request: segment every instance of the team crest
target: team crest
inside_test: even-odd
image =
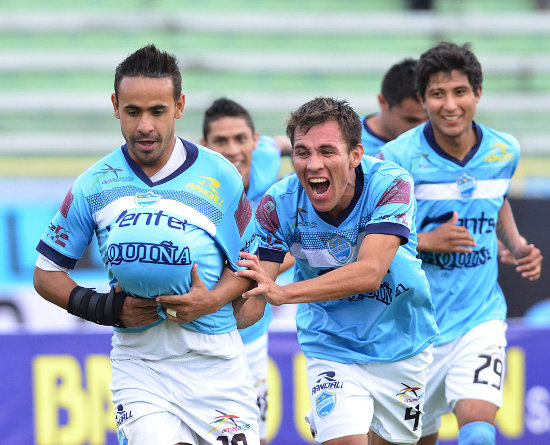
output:
[[[156,203],[162,199],[162,196],[154,193],[155,192],[149,192],[145,193],[139,193],[135,195],[135,203],[142,207],[146,207],[152,205]]]
[[[315,400],[317,414],[322,418],[326,417],[331,413],[335,406],[336,400],[336,396],[334,393],[323,391]]]
[[[342,263],[346,263],[350,258],[352,253],[352,249],[351,242],[344,238],[340,236],[336,236],[331,239],[327,241],[327,248],[329,252],[338,262]]]
[[[459,191],[460,195],[463,200],[467,200],[471,198],[475,191],[476,187],[476,179],[464,173],[464,174],[457,178],[456,181]]]

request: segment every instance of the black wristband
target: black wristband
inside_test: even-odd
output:
[[[67,311],[74,315],[97,324],[109,326],[124,327],[120,320],[123,305],[124,301],[127,296],[124,292],[116,292],[113,286],[108,293],[98,293],[92,288],[85,288],[77,285],[71,292]]]

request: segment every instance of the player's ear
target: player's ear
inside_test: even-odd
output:
[[[364,148],[362,144],[358,144],[351,150],[350,155],[350,167],[354,168],[358,166],[359,165],[364,154]]]
[[[482,91],[482,87],[480,85],[477,90],[476,92],[475,90],[476,103],[478,103],[481,98]]]
[[[382,110],[389,108],[388,103],[384,96],[380,93],[377,97],[379,105],[379,108]]]
[[[185,94],[182,93],[176,103],[175,118],[177,119],[181,118],[182,115],[184,110],[185,104]]]
[[[258,132],[254,132],[253,136],[254,144],[254,148],[252,149],[256,149],[258,144],[259,139],[259,135]]]
[[[114,116],[118,119],[120,119],[119,104],[115,93],[112,93],[111,98],[111,99],[113,106],[114,112]]]

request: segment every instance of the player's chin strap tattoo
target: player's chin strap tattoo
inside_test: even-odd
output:
[[[92,288],[85,288],[77,285],[71,292],[67,311],[71,314],[100,325],[120,327],[125,327],[120,320],[123,304],[127,294],[121,291],[116,293],[113,286],[108,293],[98,293]]]

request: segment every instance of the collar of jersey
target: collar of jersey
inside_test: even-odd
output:
[[[437,143],[434,136],[431,121],[429,121],[424,125],[423,133],[428,143],[435,152],[440,156],[451,161],[452,162],[463,167],[468,163],[471,158],[475,155],[479,148],[482,141],[483,133],[479,125],[477,125],[473,120],[472,126],[476,132],[477,138],[477,142],[471,149],[464,159],[460,160],[450,155],[441,148]]]
[[[145,174],[141,168],[131,157],[126,144],[122,145],[122,151],[126,161],[134,173],[139,179],[150,187],[162,184],[168,182],[179,175],[193,165],[198,156],[198,149],[196,145],[179,137],[187,151],[185,162],[172,173],[166,177],[158,181],[154,182]]]
[[[355,169],[356,175],[355,188],[354,192],[354,196],[350,203],[347,207],[336,219],[332,217],[326,212],[319,212],[312,206],[319,217],[325,222],[337,228],[343,221],[345,221],[350,214],[353,210],[359,199],[363,191],[364,185],[364,175],[361,166],[363,164],[359,164]]]

